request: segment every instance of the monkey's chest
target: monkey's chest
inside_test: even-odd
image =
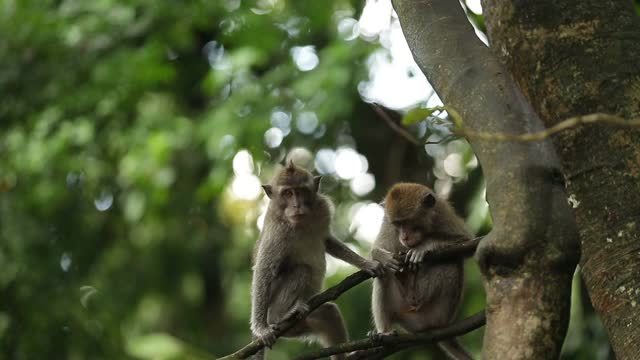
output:
[[[304,238],[302,239],[292,239],[289,250],[290,250],[290,256],[296,263],[306,265],[313,269],[314,272],[321,272],[323,277],[326,267],[325,253],[326,249],[325,244],[323,239]]]

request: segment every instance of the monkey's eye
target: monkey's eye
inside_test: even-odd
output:
[[[291,189],[287,189],[282,192],[282,194],[283,196],[288,198],[292,196],[293,195],[293,191]]]

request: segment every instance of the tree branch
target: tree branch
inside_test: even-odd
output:
[[[346,278],[336,285],[310,298],[307,304],[309,307],[309,314],[323,304],[336,299],[345,292],[372,277],[363,271],[359,271],[350,275]],[[455,257],[470,256],[478,245],[481,237],[475,239],[464,241],[448,246],[428,252],[425,256],[423,261],[431,261]],[[265,346],[260,340],[254,340],[239,350],[231,354],[221,358],[218,360],[244,359],[256,353]],[[278,323],[278,331],[276,331],[276,337],[282,336],[285,332],[293,327],[300,320],[295,318],[286,318]]]
[[[370,278],[372,276],[362,270],[348,276],[338,284],[314,296],[308,301],[309,313],[316,309],[324,303],[337,299],[343,293]],[[246,346],[232,354],[219,359],[219,360],[238,359],[244,359],[254,354],[263,348],[264,344],[259,340],[254,340]],[[278,322],[278,329],[275,336],[280,337],[288,330],[292,328],[299,320],[295,318],[288,318]]]
[[[421,142],[410,133],[402,126],[396,123],[382,107],[378,104],[372,103],[371,105],[376,113],[388,124],[391,129],[404,138],[414,146],[420,146]]]
[[[384,356],[390,355],[387,349],[394,352],[411,347],[439,341],[445,339],[461,335],[476,329],[484,325],[486,321],[485,311],[483,310],[463,320],[444,327],[431,330],[416,334],[390,335],[384,335],[377,338],[368,338],[345,343],[311,352],[295,358],[295,360],[309,360],[322,358],[327,356],[361,350],[366,350],[380,347],[384,347]],[[358,355],[354,353],[354,358]]]

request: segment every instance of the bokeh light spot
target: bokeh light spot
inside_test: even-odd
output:
[[[233,169],[235,174],[239,176],[241,175],[252,174],[254,168],[253,159],[250,153],[246,150],[241,150],[234,156],[233,161]]]
[[[261,192],[261,185],[260,181],[258,177],[252,174],[243,174],[235,177],[232,183],[231,189],[234,196],[240,199],[249,201],[254,200],[258,198]]]
[[[284,136],[288,135],[291,130],[291,114],[280,110],[276,110],[271,113],[270,121],[272,126],[279,128],[282,132]]]
[[[359,196],[363,196],[371,192],[375,187],[375,178],[372,174],[368,173],[364,173],[358,175],[351,180],[350,185],[351,191],[355,194]]]
[[[72,262],[72,258],[70,253],[66,252],[64,252],[61,256],[60,261],[60,265],[61,269],[65,272],[68,272],[71,266]]]
[[[315,160],[315,167],[317,171],[321,174],[331,174],[335,173],[336,152],[330,149],[324,148],[326,149],[321,149],[316,153]]]
[[[94,200],[94,205],[98,211],[105,211],[109,209],[112,205],[113,203],[113,194],[110,192],[106,191],[102,191],[100,195],[100,196],[95,199]]]
[[[336,154],[335,169],[338,176],[343,179],[351,179],[360,174],[366,171],[365,165],[362,160],[360,155],[354,150],[350,148],[339,148]]]
[[[381,227],[384,214],[384,209],[378,203],[369,203],[365,205],[357,204],[353,206],[359,206],[352,220],[350,230],[355,232],[354,237],[358,240],[373,243],[379,232]]]
[[[282,143],[284,136],[282,130],[276,127],[272,127],[265,132],[264,137],[265,144],[270,148],[274,148],[278,147]]]
[[[304,134],[310,134],[314,132],[318,125],[319,121],[317,115],[313,112],[302,112],[297,116],[296,126],[299,131]]]
[[[461,154],[457,153],[450,153],[445,159],[443,164],[445,172],[449,175],[455,177],[461,177],[466,173],[462,162],[462,158]]]
[[[300,46],[298,47],[293,47],[291,50],[291,55],[296,66],[300,71],[308,71],[312,70],[319,65],[319,60],[314,46]]]

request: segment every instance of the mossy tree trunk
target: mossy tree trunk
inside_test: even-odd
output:
[[[476,254],[482,271],[487,298],[487,322],[482,357],[489,359],[549,359],[558,357],[567,327],[572,274],[578,259],[578,245],[573,213],[568,206],[563,186],[559,161],[551,141],[529,143],[480,141],[472,138],[470,142],[479,160],[486,178],[487,194],[494,226],[492,231],[481,243]],[[544,125],[504,67],[485,45],[478,40],[458,2],[449,0],[393,0],[406,39],[416,61],[444,102],[458,111],[468,127],[491,132],[522,133],[542,130]]]
[[[640,117],[640,17],[635,13],[632,1],[596,0],[575,0],[559,1],[549,0],[507,1],[484,0],[483,7],[492,50],[506,65],[526,97],[548,127],[568,117],[598,112],[614,114],[627,118]],[[581,271],[594,307],[604,324],[618,359],[640,359],[640,130],[599,125],[581,127],[561,133],[553,139],[564,170],[567,192],[577,200],[575,211],[581,242]]]

